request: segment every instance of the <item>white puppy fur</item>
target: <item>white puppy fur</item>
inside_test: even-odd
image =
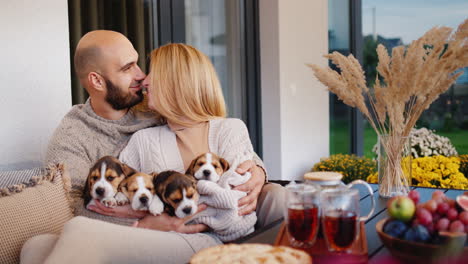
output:
[[[154,215],[161,215],[164,210],[164,204],[160,199],[158,195],[154,195],[151,202],[149,206],[149,212]]]
[[[107,165],[104,161],[101,166],[101,171],[100,175],[101,175],[100,179],[94,184],[91,193],[91,195],[93,199],[101,199],[101,201],[105,206],[110,207],[114,207],[118,204],[114,196],[116,195],[111,184],[107,181],[105,177],[105,173],[107,169]],[[96,191],[98,188],[102,188],[104,190],[104,194],[103,197],[99,196]]]
[[[138,185],[138,189],[133,198],[131,202],[131,205],[134,210],[149,210],[148,204],[149,205],[152,203],[153,195],[150,191],[146,188],[144,180],[142,176],[140,176],[136,178],[136,180]],[[148,199],[147,203],[143,204],[140,200],[141,196],[146,196]]]
[[[183,199],[175,211],[175,215],[179,218],[183,218],[187,216],[192,215],[196,213],[198,209],[197,202],[192,198],[187,198],[187,194],[185,189],[183,189]],[[184,212],[183,210],[187,208],[190,208],[190,212],[188,213]]]
[[[205,155],[206,159],[206,163],[202,166],[195,172],[194,177],[198,180],[206,180],[217,183],[222,187],[226,189],[231,189],[231,186],[237,186],[242,184],[248,181],[251,177],[251,173],[247,172],[242,175],[235,173],[235,168],[230,168],[232,169],[227,171],[222,175],[218,175],[212,163],[213,157],[211,153],[206,153]],[[207,170],[211,172],[208,177],[205,176],[204,171]]]
[[[212,158],[213,158],[211,153],[206,153],[205,155],[206,159],[206,163],[202,166],[195,172],[194,177],[198,180],[206,180],[214,182],[218,182],[220,178],[220,175],[218,175],[212,163]],[[204,171],[206,170],[211,172],[209,176],[205,178]]]

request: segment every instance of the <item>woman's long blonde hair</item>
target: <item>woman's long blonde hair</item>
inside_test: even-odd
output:
[[[184,126],[190,126],[194,123],[202,122],[221,117],[226,117],[226,107],[220,83],[215,70],[211,62],[206,55],[193,47],[185,44],[176,43],[162,46],[152,51],[150,57],[150,70],[152,90],[151,96],[155,103],[154,107],[156,111],[169,121]]]

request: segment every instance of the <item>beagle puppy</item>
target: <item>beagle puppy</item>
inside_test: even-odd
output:
[[[193,160],[187,169],[186,174],[194,176],[198,180],[206,180],[218,183],[217,182],[220,180],[222,174],[227,171],[230,167],[229,163],[224,159],[220,157],[213,153],[208,152],[200,155]]]
[[[163,210],[163,204],[155,194],[155,190],[153,182],[153,178],[155,177],[155,173],[148,174],[140,172],[138,172],[123,180],[119,187],[120,190],[125,196],[131,204],[132,209],[137,210],[149,210],[154,215],[160,214]]]
[[[85,207],[96,200],[100,200],[106,207],[114,207],[118,205],[122,205],[126,203],[126,198],[123,194],[118,192],[119,185],[125,178],[135,173],[135,170],[127,165],[122,163],[117,158],[110,156],[105,156],[101,158],[91,167],[86,181],[83,195]]]
[[[154,184],[157,194],[164,204],[164,208],[165,212],[172,216],[175,216],[181,218],[195,214],[198,209],[197,202],[198,204],[199,195],[196,189],[196,182],[192,177],[178,172],[169,170],[159,173],[154,179]]]
[[[251,178],[251,173],[247,172],[243,175],[237,174],[234,170],[230,169],[230,164],[224,159],[211,152],[209,152],[200,155],[192,161],[187,170],[185,174],[194,176],[198,180],[205,180],[214,182],[226,189],[232,189],[233,186],[237,186],[246,182]]]

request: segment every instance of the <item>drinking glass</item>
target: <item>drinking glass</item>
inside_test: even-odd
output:
[[[333,189],[328,189],[321,192],[320,203],[322,219],[322,228],[327,246],[330,251],[345,252],[349,252],[360,231],[360,221],[365,221],[373,214],[374,206],[373,192],[371,188],[365,181],[357,180],[346,186]],[[350,188],[356,184],[362,184],[366,186],[371,196],[371,210],[367,216],[360,217],[359,198],[359,190]]]
[[[311,247],[315,241],[319,224],[319,209],[318,205],[320,194],[320,188],[318,185],[310,184],[297,184],[293,183],[286,186],[287,191],[285,219],[290,240],[290,244],[294,247]]]

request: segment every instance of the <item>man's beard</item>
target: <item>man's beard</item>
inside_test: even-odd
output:
[[[115,85],[109,80],[105,78],[107,89],[107,94],[105,100],[110,104],[113,109],[117,110],[121,110],[129,108],[136,105],[142,101],[144,97],[141,89],[134,96],[131,92],[126,95]]]

